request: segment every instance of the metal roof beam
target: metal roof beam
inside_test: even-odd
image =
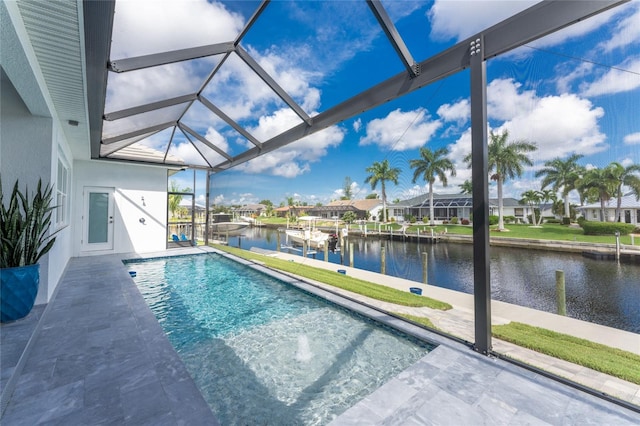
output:
[[[248,132],[236,122],[228,116],[221,110],[212,103],[202,95],[198,95],[198,100],[215,114],[224,120],[228,124],[232,127],[239,133],[252,143],[258,148],[261,149],[262,143],[259,141]]]
[[[131,132],[119,135],[114,137],[103,139],[102,142],[103,145],[107,145],[123,140],[131,138],[142,135],[148,133],[152,133],[164,130],[169,127],[177,125],[177,121],[173,120],[175,121],[171,121],[136,130]]]
[[[213,144],[194,130],[182,123],[179,124],[180,129],[187,132],[207,146],[228,160],[231,160],[231,156],[221,149]]]
[[[183,49],[141,56],[121,59],[108,62],[108,69],[114,72],[120,73],[163,65],[210,56],[226,53],[235,49],[234,41]]]
[[[413,78],[403,72],[315,116],[311,125],[300,124],[264,142],[261,151],[256,148],[243,152],[228,162],[219,165],[223,170],[239,165],[260,155],[275,150],[389,101],[405,95],[463,70],[470,65],[470,46],[479,36],[473,36],[438,54],[419,63],[421,73]],[[515,48],[611,8],[630,0],[608,0],[574,1],[550,0],[541,2],[522,12],[482,32],[484,39],[483,60]]]
[[[367,3],[386,35],[407,70],[413,77],[417,76],[420,72],[419,66],[413,58],[397,29],[379,0],[367,0]]]
[[[180,129],[181,131],[185,137],[198,153],[209,167],[209,168],[213,167],[204,154],[198,147],[191,139],[187,133],[181,128]]]
[[[155,102],[126,109],[105,114],[103,118],[107,121],[112,121],[131,116],[167,107],[196,100],[198,95],[194,93],[169,99],[167,99]]]
[[[238,45],[238,44],[254,24],[262,13],[266,7],[270,2],[270,0],[263,0],[262,2],[247,22],[247,23],[243,29],[240,33],[236,38],[233,45]]]
[[[313,120],[309,116],[288,94],[248,53],[242,47],[238,45],[235,51],[238,56],[270,87],[291,109],[295,111],[298,116],[309,126],[311,125]]]

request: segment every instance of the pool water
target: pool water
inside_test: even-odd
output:
[[[223,425],[244,424],[315,425],[326,424],[387,381],[428,353],[433,346],[401,335],[276,279],[216,254],[155,259],[128,265],[137,272],[136,283],[213,411]]]

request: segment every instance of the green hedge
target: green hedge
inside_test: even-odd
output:
[[[631,224],[622,223],[618,222],[598,222],[586,221],[581,224],[585,235],[614,235],[616,231],[620,232],[620,235],[627,235],[635,230],[635,226]]]
[[[499,216],[495,215],[490,215],[489,218],[489,225],[497,225],[499,221]]]

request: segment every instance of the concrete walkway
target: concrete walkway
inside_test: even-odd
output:
[[[473,309],[473,296],[468,294],[404,279],[381,274],[281,252],[271,252],[270,255],[286,260],[328,270],[345,269],[347,275],[407,292],[411,286],[423,289],[423,295],[451,304],[454,308],[446,312],[425,308],[414,308],[404,307],[378,301],[316,282],[317,285],[332,289],[349,297],[388,311],[427,317],[440,330],[469,342],[474,342]],[[492,324],[497,325],[515,321],[571,335],[640,355],[640,335],[563,316],[497,301],[492,301]],[[560,376],[636,405],[640,407],[640,386],[596,371],[529,350],[494,338],[493,343],[494,351]]]
[[[1,425],[5,426],[46,424],[209,425],[218,423],[167,338],[137,289],[118,256],[72,258],[52,300],[43,311],[35,312],[42,317],[35,327],[21,327],[19,322],[0,326],[3,346],[9,342],[27,341],[26,350],[13,365],[8,366],[0,359],[3,380]],[[437,424],[575,424],[586,423],[623,425],[640,423],[640,413],[580,391],[504,361],[475,353],[465,345],[386,315],[382,312],[284,275],[265,270],[294,285],[299,286],[366,315],[438,344],[435,350],[334,420],[335,425],[362,424],[374,425]],[[154,254],[160,256],[203,252],[203,249],[180,249]],[[23,337],[29,328],[35,330],[27,340]],[[259,264],[252,268],[264,270]]]

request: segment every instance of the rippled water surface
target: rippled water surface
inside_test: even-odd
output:
[[[136,283],[209,404],[223,425],[251,425],[255,424],[310,425],[327,423],[427,353],[429,346],[398,335],[272,278],[217,255],[190,256],[132,263],[128,266],[137,272]]]

